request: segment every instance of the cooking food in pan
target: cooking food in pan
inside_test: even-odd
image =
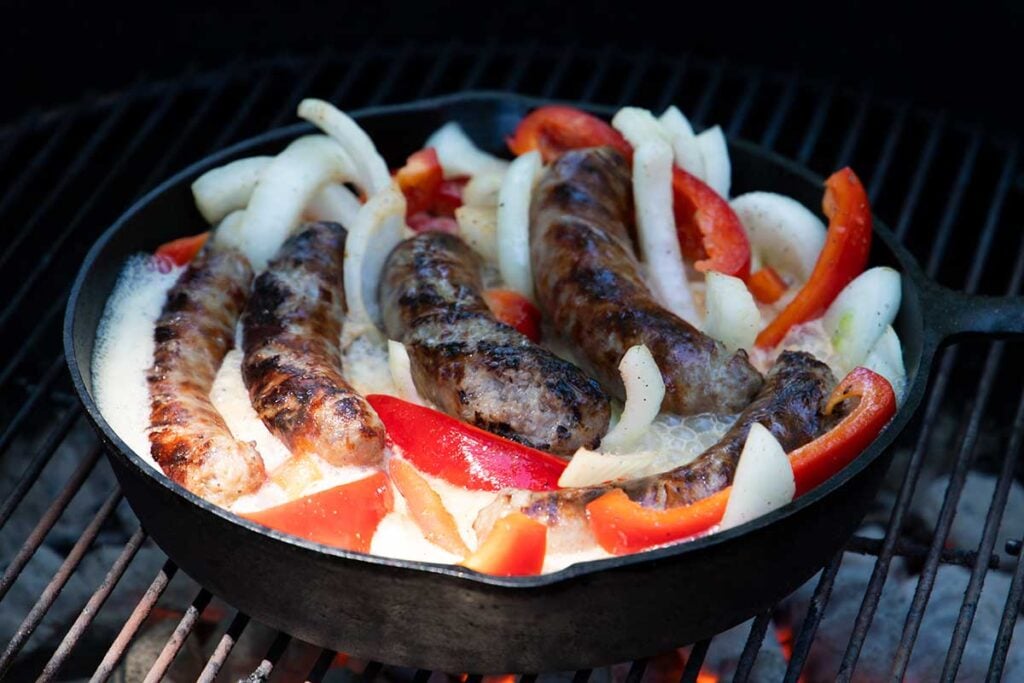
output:
[[[96,397],[106,420],[133,450],[190,491],[251,520],[313,541],[379,555],[462,565],[488,574],[517,575],[554,571],[575,562],[683,542],[749,521],[816,487],[854,459],[891,419],[906,384],[900,342],[891,325],[900,305],[900,276],[888,267],[867,268],[872,228],[867,195],[852,169],[839,169],[825,183],[821,217],[785,195],[757,191],[730,198],[730,162],[718,127],[697,134],[674,106],[660,116],[627,106],[607,122],[571,107],[542,106],[526,116],[507,139],[511,160],[480,150],[456,123],[445,124],[393,172],[361,127],[323,100],[305,100],[298,113],[323,132],[298,138],[275,157],[248,157],[208,172],[192,184],[197,208],[211,227],[206,233],[183,224],[183,237],[126,262],[102,322],[92,368]]]

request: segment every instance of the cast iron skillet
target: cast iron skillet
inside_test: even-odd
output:
[[[177,174],[131,207],[92,247],[76,279],[65,316],[64,343],[72,379],[88,414],[100,434],[121,487],[147,532],[186,573],[217,595],[254,618],[304,640],[361,657],[438,670],[478,672],[534,672],[592,667],[646,656],[712,635],[762,612],[808,579],[847,541],[876,492],[890,459],[887,449],[920,403],[935,350],[948,339],[967,334],[1024,334],[1024,299],[970,296],[942,288],[929,280],[891,232],[876,220],[871,264],[892,266],[902,273],[903,301],[896,327],[903,344],[909,387],[903,407],[874,443],[842,472],[802,498],[751,523],[703,539],[633,555],[574,565],[557,573],[527,578],[490,578],[453,566],[389,559],[345,551],[290,537],[241,519],[201,499],[156,472],[120,440],[101,415],[92,396],[91,362],[96,331],[107,299],[127,256],[206,227],[194,206],[188,186],[200,174],[236,158],[275,153],[312,127],[302,124],[274,130],[213,155]],[[354,115],[395,167],[445,121],[459,121],[478,144],[498,154],[520,118],[541,101],[500,93],[472,93],[362,111]],[[743,141],[730,141],[734,194],[760,189],[784,193],[817,211],[823,194],[823,180],[786,160]],[[584,105],[605,117],[613,111]]]

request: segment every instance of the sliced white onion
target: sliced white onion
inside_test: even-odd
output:
[[[901,343],[896,332],[891,325],[886,327],[861,364],[883,376],[889,381],[897,398],[897,402],[901,404],[905,395],[906,385],[906,374],[902,351]]]
[[[449,122],[433,133],[427,140],[424,147],[434,147],[446,178],[465,176],[473,176],[486,173],[502,173],[510,166],[508,162],[485,152],[478,148],[466,134],[457,122]]]
[[[720,127],[717,125],[704,131],[696,136],[695,140],[701,152],[704,165],[704,182],[724,198],[728,199],[731,186],[731,164],[725,137]]]
[[[399,398],[421,405],[423,402],[415,386],[411,373],[411,363],[406,347],[400,342],[388,339],[388,362],[389,370]]]
[[[662,375],[647,345],[635,345],[627,350],[619,364],[618,368],[625,388],[625,403],[620,419],[601,441],[601,450],[607,452],[620,452],[628,450],[640,440],[658,415],[665,395],[665,387]]]
[[[263,269],[299,222],[305,207],[324,184],[331,182],[342,182],[352,179],[351,161],[339,145],[327,136],[313,135],[299,138],[293,142],[264,168],[248,201],[244,220],[237,233],[239,241],[234,245],[245,253],[257,272]]]
[[[850,282],[839,294],[827,310],[823,318],[824,329],[831,339],[840,370],[844,373],[863,362],[884,331],[894,320],[901,301],[901,279],[899,273],[891,268],[882,266],[869,269]]]
[[[496,207],[498,203],[498,198],[504,175],[504,171],[500,172],[489,172],[479,173],[471,177],[463,190],[463,206],[471,206]]]
[[[231,245],[236,245],[240,243],[241,238],[240,233],[241,227],[244,221],[245,214],[245,210],[236,210],[224,217],[217,226],[213,234],[214,241],[220,244]]]
[[[737,466],[730,495],[719,528],[725,530],[755,519],[790,502],[795,494],[795,481],[791,464],[782,447],[768,429],[756,422],[751,427]]]
[[[668,135],[673,151],[675,164],[679,167],[702,180],[706,179],[703,156],[701,149],[697,142],[692,126],[686,117],[677,107],[672,105],[660,116],[659,121],[663,129]]]
[[[533,280],[529,244],[530,207],[532,191],[541,168],[541,158],[539,152],[533,151],[520,156],[511,163],[505,175],[499,194],[499,202],[497,210],[497,240],[499,271],[506,285],[522,294],[529,299],[533,299]]]
[[[347,229],[354,225],[357,216],[362,207],[361,203],[354,193],[342,184],[332,183],[323,187],[306,207],[305,214],[308,219],[318,221],[331,221],[339,223]]]
[[[466,243],[486,260],[491,263],[498,263],[497,232],[497,207],[475,206],[461,206],[455,210],[455,217],[459,227],[459,234]]]
[[[393,184],[371,197],[361,208],[346,238],[343,276],[349,324],[364,325],[367,332],[374,333],[380,317],[377,290],[385,261],[396,245],[404,239],[406,204],[404,194]]]
[[[215,225],[231,212],[245,208],[261,174],[274,158],[269,156],[258,156],[238,160],[208,171],[193,182],[191,188],[197,208],[210,225]]]
[[[792,275],[802,283],[810,277],[825,241],[827,229],[821,219],[800,203],[790,197],[770,192],[750,192],[737,197],[730,202],[730,206],[737,215],[746,231],[756,264],[755,269],[764,264],[770,266],[780,272]]]
[[[382,191],[390,185],[391,177],[386,164],[368,135],[354,120],[329,103],[318,99],[308,98],[299,103],[298,116],[314,124],[338,142],[352,160],[356,176],[353,180],[370,196]]]
[[[665,307],[691,324],[698,325],[700,320],[686,276],[675,225],[672,203],[671,177],[672,173],[672,153],[666,142],[653,139],[635,147],[633,165],[633,188],[638,234],[642,257],[648,267],[649,283],[654,294]]]
[[[706,274],[704,332],[714,339],[722,342],[730,352],[741,348],[748,349],[752,347],[761,325],[761,314],[753,297],[741,279],[713,271]]]
[[[658,120],[649,110],[635,107],[622,107],[611,120],[612,126],[622,134],[634,149],[648,142],[659,141],[671,145],[671,137]]]

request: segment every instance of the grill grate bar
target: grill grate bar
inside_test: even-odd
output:
[[[838,681],[851,679],[869,628],[875,614],[888,573],[895,545],[914,494],[924,459],[927,442],[942,402],[959,349],[953,348],[943,352],[939,369],[930,383],[930,394],[921,425],[883,541],[883,546],[871,576],[840,666]],[[992,241],[1010,183],[1001,181],[996,189],[979,242],[979,247],[966,282],[965,291],[972,294],[976,289],[988,258]],[[1011,154],[1007,161],[1003,178],[1012,177],[1016,154]]]
[[[101,454],[101,448],[96,445],[82,461],[68,480],[65,486],[43,514],[17,553],[10,561],[0,580],[0,601],[2,601],[29,561],[34,555],[48,534],[91,473]]]
[[[899,142],[901,138],[903,130],[908,114],[908,106],[904,104],[897,109],[888,130],[881,154],[878,163],[875,168],[868,189],[869,198],[873,202],[877,201],[878,195],[882,188]]]
[[[1006,342],[996,342],[992,347],[982,373],[975,401],[970,413],[966,428],[961,437],[955,463],[939,514],[931,547],[919,579],[896,654],[892,670],[895,676],[904,676],[934,584],[939,566],[942,547],[949,533],[969,468],[973,462],[974,448],[981,426],[981,420],[995,385]],[[1012,296],[1018,293],[1024,273],[1024,251],[1021,250],[1007,293]]]
[[[856,147],[862,134],[868,111],[871,100],[870,94],[865,94],[860,98],[858,107],[844,140],[843,144],[836,158],[835,168],[842,168],[850,164],[853,158]]]
[[[1024,437],[1024,394],[1021,395],[1014,421],[1012,434],[986,518],[978,551],[979,560],[974,564],[944,664],[942,676],[943,680],[952,680],[956,675],[975,615],[979,598],[988,567],[979,559],[992,552],[1004,513]]]
[[[562,52],[544,86],[541,90],[540,96],[544,98],[549,98],[553,97],[561,83],[569,66],[574,59],[579,46],[575,43],[570,43]]]
[[[325,648],[318,657],[306,678],[306,683],[319,683],[331,666],[336,656],[335,652]]]
[[[254,671],[245,679],[245,683],[262,683],[268,680],[276,664],[287,648],[291,641],[291,637],[284,633],[279,632],[269,648],[266,655]]]
[[[364,680],[371,681],[380,673],[383,667],[383,663],[376,661],[369,661],[363,671],[363,676]]]
[[[610,46],[606,46],[595,59],[595,64],[590,76],[586,83],[580,96],[583,101],[589,102],[593,101],[600,85],[603,81],[611,60],[612,55]]]
[[[310,88],[315,80],[330,60],[333,54],[331,49],[327,48],[306,68],[302,71],[303,75],[296,83],[282,108],[277,112],[271,120],[270,127],[279,127],[296,115],[298,105],[303,98],[310,94]]]
[[[710,70],[708,82],[697,105],[693,110],[692,121],[703,128],[707,117],[710,112],[711,106],[716,97],[722,81],[724,77],[724,71],[727,63],[724,60],[716,63]]]
[[[1014,571],[1010,589],[1005,604],[993,649],[986,683],[997,683],[1003,679],[1003,671],[1016,624],[1024,601],[1024,553],[1018,557],[1016,567]]]
[[[981,145],[981,137],[979,133],[975,132],[960,164],[960,169],[951,192],[947,207],[934,240],[926,271],[930,276],[934,277],[940,267],[948,245],[964,194],[970,182]]]
[[[28,165],[19,172],[13,184],[8,188],[0,202],[0,216],[4,216],[15,199],[23,193],[26,186],[50,160],[53,153],[63,141],[76,119],[75,117],[66,117],[48,137],[40,150],[33,155]]]
[[[797,159],[802,165],[807,165],[816,146],[825,123],[834,98],[836,88],[834,83],[831,83],[822,91],[797,155]]]
[[[128,566],[146,538],[146,533],[139,527],[126,544],[124,549],[114,562],[102,582],[86,604],[43,670],[39,681],[47,681],[54,678],[62,666],[66,659],[120,580]]]
[[[388,71],[366,103],[369,106],[374,106],[382,103],[391,92],[402,70],[408,61],[412,51],[407,43],[389,62]]]
[[[416,99],[421,99],[426,97],[433,93],[445,72],[447,72],[457,47],[457,42],[453,40],[449,40],[441,49],[434,59],[434,64],[422,81],[420,86],[416,94]]]
[[[69,289],[63,291],[43,314],[39,322],[24,340],[19,348],[10,358],[0,372],[0,387],[4,386],[11,377],[14,371],[30,353],[36,350],[43,332],[47,331],[57,317],[58,313],[64,309]]]
[[[760,614],[754,619],[747,639],[737,665],[733,680],[734,683],[743,683],[748,680],[764,639],[771,617],[771,609]]]
[[[220,132],[213,143],[209,148],[210,151],[221,149],[225,147],[234,140],[242,124],[251,110],[259,101],[270,85],[270,78],[264,78],[248,90],[244,99],[238,106],[237,112]]]
[[[36,481],[40,473],[50,460],[58,447],[68,433],[80,414],[80,408],[69,408],[62,417],[56,428],[51,432],[42,446],[38,449],[13,490],[8,495],[0,511],[0,528],[4,527],[12,514]]]
[[[432,671],[428,669],[418,669],[413,677],[413,683],[427,683],[432,674]]]
[[[761,137],[760,144],[768,150],[774,149],[775,144],[795,100],[799,85],[799,80],[794,73],[785,78],[786,86],[779,100],[774,113]]]
[[[46,250],[37,260],[31,272],[23,278],[21,286],[10,298],[0,315],[0,328],[4,327],[26,297],[33,289],[37,280],[45,273],[57,253],[66,241],[77,229],[83,218],[90,214],[98,198],[105,195],[108,187],[137,149],[166,114],[184,86],[180,85],[164,96],[157,107],[151,111],[147,118],[128,144],[121,149],[119,157],[101,181],[68,223],[55,237]]]
[[[588,683],[592,675],[592,669],[581,669],[576,672],[573,677],[572,683]]]
[[[0,679],[4,676],[14,662],[14,658],[31,636],[53,604],[104,524],[121,499],[121,491],[115,487],[72,548],[58,570],[50,581],[29,613],[21,623],[0,658]]]
[[[156,683],[162,679],[173,662],[177,654],[192,631],[201,614],[210,602],[212,595],[205,589],[201,589],[182,617],[174,631],[144,679],[144,683]]]
[[[464,78],[462,85],[462,89],[472,89],[479,83],[484,73],[485,69],[489,67],[495,56],[497,49],[496,43],[492,40],[485,45],[485,46],[476,56],[469,71]]]
[[[522,48],[504,82],[504,87],[506,90],[517,91],[522,80],[528,68],[532,63],[535,57],[537,49],[536,41],[532,41]]]
[[[726,134],[732,138],[739,135],[762,85],[763,79],[763,73],[759,70],[753,73],[747,80],[747,84],[739,102],[734,110],[726,129]]]
[[[241,612],[237,612],[207,662],[203,670],[197,679],[197,683],[213,683],[227,658],[249,623],[250,619],[247,615]]]
[[[681,683],[697,683],[707,653],[711,643],[711,638],[697,642],[693,645],[688,655],[681,679]]]
[[[978,551],[944,548],[941,551],[941,563],[967,567],[972,567],[979,562],[990,569],[998,569],[1001,565],[1000,555],[990,552],[981,555]],[[876,556],[882,553],[884,545],[882,539],[853,536],[846,547],[846,551],[864,555],[871,555]],[[918,559],[922,559],[927,556],[930,546],[899,539],[895,545],[892,553],[894,557],[902,557]]]
[[[101,683],[109,678],[137,632],[177,571],[177,565],[168,559],[138,602],[116,638],[107,651],[103,659],[91,678],[89,683]]]
[[[643,77],[649,70],[653,60],[652,55],[652,51],[649,49],[643,52],[635,61],[621,89],[618,100],[618,105],[623,106],[631,104],[641,81]]]
[[[943,113],[933,119],[929,134],[910,187],[906,194],[900,214],[900,218],[895,231],[900,241],[904,241],[907,232],[919,198],[928,176],[941,139],[945,128],[945,114]]]
[[[5,244],[3,252],[0,256],[0,268],[4,267],[24,239],[35,231],[45,215],[49,213],[55,201],[63,195],[72,182],[79,177],[92,160],[99,146],[108,138],[122,118],[129,106],[130,100],[125,98],[104,120],[97,128],[69,166],[55,186],[40,203],[31,216],[23,223],[15,235]]]
[[[64,358],[63,354],[59,354],[47,369],[33,389],[29,396],[21,405],[11,420],[0,434],[0,453],[4,453],[18,432],[26,418],[33,413],[37,404],[52,388],[58,378],[63,378]],[[4,525],[6,518],[8,501],[0,511],[0,529]],[[80,408],[74,407],[70,410],[76,414],[80,412]]]
[[[336,104],[340,104],[341,100],[348,94],[358,75],[364,71],[366,63],[369,61],[372,44],[368,44],[365,48],[357,52],[344,76],[329,97],[328,101]]]
[[[830,599],[832,590],[845,553],[841,549],[825,567],[817,584],[793,647],[783,683],[798,683],[820,622]]]

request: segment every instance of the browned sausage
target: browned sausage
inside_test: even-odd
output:
[[[513,328],[496,320],[482,298],[481,261],[459,237],[438,232],[425,232],[398,245],[386,262],[379,295],[387,335],[404,343],[409,353],[414,381],[419,392],[445,412],[498,435],[557,454],[570,455],[582,446],[594,447],[607,430],[610,414],[609,399],[596,383],[575,366],[535,344]]]
[[[147,375],[151,405],[149,436],[152,456],[170,478],[201,497],[221,505],[229,503],[239,496],[256,490],[267,477],[262,458],[252,445],[235,439],[223,419],[210,402],[209,392],[224,356],[233,345],[236,322],[245,302],[253,272],[246,258],[239,251],[210,243],[194,260],[171,289],[155,328],[154,362]]]
[[[646,344],[661,370],[667,388],[661,409],[683,415],[703,412],[734,413],[745,407],[761,386],[762,376],[751,366],[743,349],[734,354],[658,304],[644,283],[631,239],[635,231],[630,171],[627,161],[614,149],[605,147],[567,152],[548,168],[535,191],[531,211],[531,254],[538,302],[560,331],[568,337],[593,369],[594,376],[621,399],[625,396],[617,366],[626,350],[637,344]]]
[[[801,352],[783,352],[769,373],[762,389],[721,440],[690,463],[665,473],[641,478],[618,485],[633,500],[647,507],[662,509],[689,504],[708,496],[730,485],[751,425],[757,421],[772,433],[787,453],[817,437],[825,428],[821,410],[835,382],[830,369],[809,354]],[[550,541],[556,547],[569,545],[587,535],[585,505],[611,489],[611,484],[545,493],[504,494],[492,507],[482,512],[477,524],[483,532],[499,514],[516,508],[553,528]]]
[[[267,427],[296,455],[314,453],[335,465],[375,465],[381,462],[385,441],[385,429],[373,409],[346,382],[341,373],[340,333],[345,309],[343,282],[343,254],[346,232],[339,224],[315,222],[287,240],[264,273],[256,279],[251,298],[242,316],[244,357],[241,370],[253,406]]]

